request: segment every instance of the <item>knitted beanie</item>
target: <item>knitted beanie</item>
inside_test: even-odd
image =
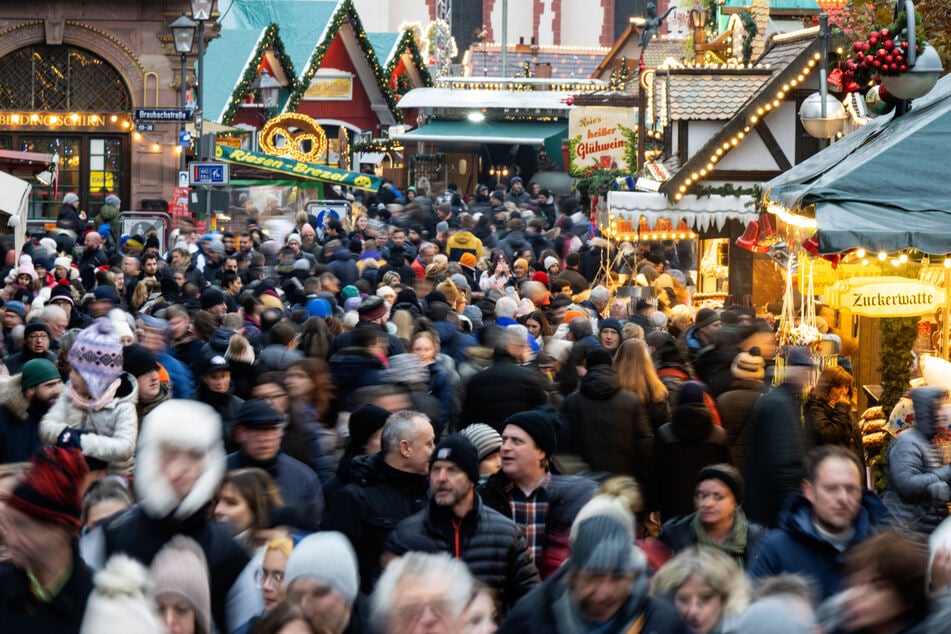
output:
[[[742,505],[744,490],[744,483],[739,473],[733,473],[722,465],[709,465],[700,470],[697,475],[696,482],[699,485],[702,481],[714,479],[720,481],[730,489],[738,505]]]
[[[460,264],[467,267],[471,268],[475,267],[477,263],[477,259],[475,255],[471,253],[467,252],[461,255],[460,260]]]
[[[345,299],[353,297],[359,297],[360,295],[359,289],[355,286],[351,285],[345,285],[341,290],[341,296]]]
[[[427,384],[429,377],[429,371],[418,356],[412,353],[404,353],[395,355],[389,357],[389,367],[382,371],[382,377],[384,382],[389,383],[406,385],[409,384]]]
[[[23,366],[21,372],[21,388],[26,389],[52,380],[61,378],[57,369],[53,363],[44,358],[35,358],[26,362]]]
[[[628,575],[642,571],[644,567],[644,559],[635,554],[633,526],[622,522],[613,514],[598,514],[581,520],[574,529],[575,535],[568,564],[573,570],[590,572]]]
[[[139,344],[131,344],[123,348],[123,370],[137,378],[146,374],[154,370],[158,370],[159,366],[155,356],[150,350]]]
[[[352,411],[348,420],[350,443],[351,448],[355,451],[361,451],[374,433],[383,428],[390,415],[389,411],[372,404],[363,404]]]
[[[744,380],[754,380],[763,381],[765,374],[765,362],[761,355],[758,347],[753,347],[747,352],[740,352],[734,359],[731,365],[731,373],[734,378]]]
[[[499,433],[494,429],[488,425],[483,423],[474,423],[464,428],[460,433],[469,440],[476,449],[478,454],[478,458],[480,462],[484,460],[493,454],[500,451],[502,444],[502,439]]]
[[[602,320],[600,326],[599,332],[608,329],[612,329],[616,331],[620,335],[623,328],[619,320],[615,318],[611,317]]]
[[[65,448],[45,446],[32,458],[30,468],[25,477],[14,489],[5,502],[8,506],[42,521],[61,525],[77,533],[81,527],[81,515],[84,479],[88,472],[86,461],[79,448]]]
[[[546,271],[550,269],[552,266],[559,265],[560,263],[557,258],[553,256],[549,256],[544,259],[543,264]]]
[[[184,601],[193,609],[198,630],[204,634],[211,634],[211,603],[209,573],[205,556],[200,546],[192,539],[178,534],[160,550],[153,560],[150,569],[151,588],[150,594],[156,604],[166,597],[173,597]]]
[[[62,202],[64,206],[65,205],[75,205],[79,203],[79,198],[77,194],[72,192],[68,192],[70,193],[65,194]]]
[[[113,324],[108,318],[103,317],[96,320],[93,325],[80,332],[69,352],[68,359],[72,368],[78,372],[86,384],[89,393],[93,399],[99,399],[108,388],[121,374],[123,365],[123,351],[121,341],[115,331]]]
[[[479,480],[479,455],[474,445],[464,435],[457,433],[446,437],[436,446],[430,458],[430,466],[436,461],[446,461],[454,463],[467,475],[472,483],[477,484]]]
[[[709,308],[702,308],[696,313],[695,324],[698,329],[708,326],[721,320],[721,319],[717,312]]]
[[[561,425],[561,419],[558,410],[549,404],[530,410],[516,413],[505,420],[505,425],[514,425],[524,430],[534,441],[537,446],[548,458],[555,451],[557,443],[557,430]]]
[[[332,308],[329,302],[323,298],[315,298],[308,300],[306,306],[309,317],[320,317],[324,318],[332,316]]]
[[[359,586],[359,578],[356,556],[350,541],[341,533],[330,530],[309,535],[300,541],[292,552],[285,569],[285,577],[286,589],[290,589],[296,579],[303,577],[313,579],[335,591],[351,606],[356,598]]]
[[[17,275],[29,275],[34,280],[38,279],[37,273],[33,264],[32,257],[29,255],[25,254],[21,256],[17,270]]]
[[[387,314],[390,309],[382,298],[375,296],[369,296],[362,301],[357,310],[361,321],[372,321],[381,318]]]
[[[104,569],[96,573],[94,579],[94,589],[87,602],[79,634],[97,634],[108,631],[123,632],[135,632],[141,634],[159,634],[164,631],[152,603],[145,595],[148,584],[148,572],[141,563],[123,554],[117,554],[110,557]]]
[[[72,264],[72,260],[70,256],[59,256],[54,259],[54,266],[60,266],[68,270],[70,269]]]
[[[207,310],[215,306],[226,303],[225,296],[221,290],[212,286],[204,290],[201,294],[200,299],[200,303],[202,310]]]

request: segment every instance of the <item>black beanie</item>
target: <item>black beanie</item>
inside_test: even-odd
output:
[[[128,373],[137,378],[153,370],[157,370],[159,366],[155,356],[150,350],[139,344],[131,344],[123,348],[123,370]]]
[[[373,434],[384,426],[391,412],[372,404],[365,404],[356,408],[351,412],[348,423],[349,428],[350,446],[355,456],[358,451],[362,453],[363,448]]]
[[[264,399],[250,399],[242,403],[239,408],[237,419],[235,424],[250,427],[270,427],[279,425],[283,422],[281,417]]]
[[[514,425],[522,429],[531,436],[537,446],[549,457],[555,451],[557,443],[557,430],[561,425],[561,419],[558,410],[549,404],[542,407],[517,413],[507,418],[504,425]]]
[[[452,462],[462,469],[474,484],[479,483],[479,460],[478,453],[474,445],[463,435],[456,433],[445,438],[437,445],[430,458],[430,465],[439,460]]]
[[[209,287],[202,292],[200,298],[200,304],[203,311],[215,306],[226,303],[225,297],[222,291],[215,287]]]
[[[709,465],[699,471],[696,480],[697,485],[706,480],[716,479],[726,485],[732,492],[736,501],[737,505],[742,505],[744,490],[744,483],[741,476],[737,473],[731,473],[731,470],[726,469],[721,465]]]

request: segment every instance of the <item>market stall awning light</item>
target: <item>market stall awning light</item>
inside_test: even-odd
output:
[[[785,207],[775,202],[768,202],[768,211],[777,216],[778,219],[788,225],[800,228],[809,229],[817,229],[817,224],[815,218],[811,218],[799,215],[793,213]]]
[[[482,123],[485,119],[485,114],[480,111],[472,111],[467,114],[468,121],[475,123]]]

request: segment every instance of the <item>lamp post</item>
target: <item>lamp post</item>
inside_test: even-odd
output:
[[[820,46],[819,75],[820,91],[806,98],[800,107],[799,116],[802,124],[808,134],[821,140],[828,140],[840,132],[847,115],[843,106],[835,97],[828,94],[826,65],[830,35],[827,14],[821,13],[819,17],[820,29],[819,40]]]
[[[175,50],[180,54],[180,106],[184,109],[186,105],[186,57],[192,50],[197,26],[195,22],[183,14],[170,24],[170,28],[172,32]],[[184,148],[181,148],[180,161],[180,171],[184,171],[186,158]],[[180,132],[184,132],[184,122],[181,123]]]
[[[277,106],[281,85],[266,69],[262,69],[260,74],[256,80],[252,83],[252,88],[259,93],[261,104],[265,110],[265,121],[270,118],[272,110]]]
[[[215,0],[190,0],[191,18],[198,23],[197,78],[196,109],[195,121],[196,135],[199,139],[197,147],[204,149],[200,141],[202,133],[203,111],[204,66],[203,62],[204,52],[204,40],[205,22],[209,21],[214,10]],[[204,160],[210,157],[201,155],[199,159]]]

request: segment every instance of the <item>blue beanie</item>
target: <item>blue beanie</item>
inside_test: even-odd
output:
[[[102,224],[97,230],[100,235],[104,238],[108,238],[110,235],[110,228],[109,224]]]
[[[332,308],[328,300],[321,298],[315,298],[308,301],[306,305],[307,310],[310,317],[319,317],[326,318],[332,316]]]

